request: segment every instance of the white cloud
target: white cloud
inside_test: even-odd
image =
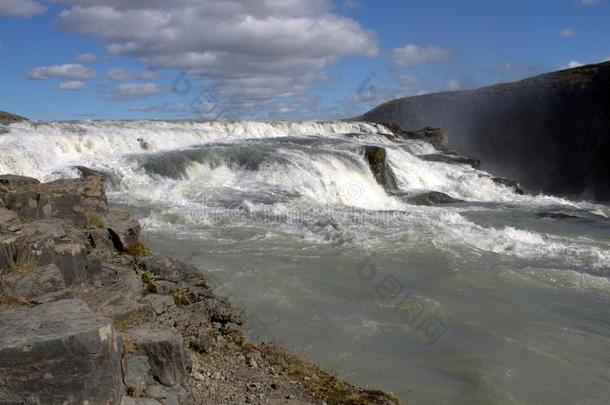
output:
[[[573,36],[574,36],[574,31],[570,28],[565,28],[561,33],[560,35],[565,38],[569,38]]]
[[[85,82],[81,81],[68,81],[64,82],[60,82],[58,86],[58,90],[86,90],[87,86]]]
[[[149,97],[169,92],[168,89],[162,88],[154,83],[123,83],[118,85],[116,89],[106,94],[106,98],[110,100],[126,100]]]
[[[158,73],[153,71],[148,70],[144,70],[135,72],[131,71],[121,68],[116,68],[107,72],[106,75],[109,78],[113,80],[120,81],[135,79],[150,81],[159,79],[160,77]]]
[[[62,65],[57,65],[36,67],[31,70],[28,77],[29,79],[38,80],[44,80],[54,78],[78,80],[83,80],[95,78],[97,74],[95,70],[84,66],[80,64],[66,64]]]
[[[46,10],[46,6],[43,5],[38,2],[31,0],[0,0],[0,15],[5,15],[19,17],[31,17],[42,13]]]
[[[402,67],[410,67],[422,65],[429,62],[441,62],[449,60],[451,57],[451,52],[445,48],[433,46],[422,47],[412,44],[408,44],[404,47],[400,48],[394,48],[392,56],[393,60],[396,65]]]
[[[602,1],[600,0],[580,0],[579,3],[580,5],[589,6],[595,5],[600,3]]]
[[[115,68],[106,73],[107,77],[113,80],[120,81],[128,80],[132,77],[131,73],[127,70],[120,68]]]
[[[451,79],[447,84],[447,90],[452,91],[456,91],[462,89],[462,85],[458,79]]]
[[[97,58],[96,55],[89,53],[83,53],[85,54],[80,54],[76,56],[76,60],[79,62],[89,63],[94,62],[95,62]]]
[[[133,57],[153,70],[164,68],[184,70],[193,78],[205,79],[208,86],[216,91],[222,99],[229,98],[238,103],[252,103],[294,95],[308,88],[315,83],[321,71],[342,57],[358,55],[375,56],[378,52],[376,33],[365,30],[357,21],[335,14],[332,0],[233,0],[227,1],[205,0],[176,0],[168,6],[168,2],[159,0],[61,0],[73,6],[60,14],[60,26],[65,29],[95,35],[103,39],[110,54]]]

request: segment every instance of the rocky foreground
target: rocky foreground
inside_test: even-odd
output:
[[[140,223],[127,213],[108,209],[102,178],[95,176],[41,184],[37,179],[4,174],[0,178],[0,404],[120,404],[124,405],[199,404],[398,404],[390,394],[355,387],[274,345],[248,343],[242,325],[243,313],[210,290],[201,271],[173,259],[151,254],[140,240]]]

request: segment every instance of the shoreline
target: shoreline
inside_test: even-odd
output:
[[[171,258],[152,254],[140,241],[140,223],[127,213],[108,208],[103,180],[96,176],[43,183],[28,177],[1,175],[0,183],[0,318],[5,326],[0,334],[0,377],[4,386],[0,393],[0,401],[12,403],[59,403],[182,404],[399,404],[392,394],[356,387],[275,345],[249,343],[242,326],[244,315],[225,298],[216,296],[199,270]]]

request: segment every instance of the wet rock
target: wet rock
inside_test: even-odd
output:
[[[438,150],[447,153],[453,153],[455,152],[448,147],[448,137],[445,131],[439,128],[425,127],[421,129],[412,131],[406,130],[401,127],[397,124],[392,122],[386,122],[381,124],[390,130],[397,139],[416,140],[423,140],[430,143]]]
[[[122,361],[123,367],[123,379],[127,392],[132,395],[141,396],[144,392],[149,381],[149,377],[150,367],[148,357],[141,355],[126,355]]]
[[[53,303],[41,305],[33,308],[22,308],[0,312],[0,380],[2,384],[0,390],[0,403],[57,404],[103,404],[118,403],[123,393],[121,377],[120,343],[114,331],[110,320],[90,311],[86,304],[78,300],[64,300]]]
[[[425,161],[445,163],[454,164],[465,164],[470,166],[476,169],[480,169],[481,165],[481,160],[477,159],[470,158],[458,155],[436,154],[430,154],[426,155],[419,156],[419,158]]]
[[[174,386],[180,383],[186,374],[188,361],[185,352],[182,336],[175,331],[149,323],[147,323],[128,330],[124,334],[124,339],[127,344],[133,344],[137,349],[137,353],[147,355],[148,357],[152,375],[162,384],[168,386]]]
[[[395,176],[387,162],[387,153],[385,148],[376,146],[367,146],[364,147],[364,155],[377,182],[387,190],[397,190],[398,188],[396,182]]]
[[[505,186],[509,188],[516,194],[522,195],[524,194],[524,190],[523,189],[518,181],[508,179],[500,177],[493,177],[492,180],[493,181],[498,184]]]
[[[122,253],[127,251],[138,242],[141,229],[139,221],[126,212],[114,210],[107,214],[102,220],[108,231],[109,236],[115,249]]]
[[[580,217],[573,215],[561,212],[541,212],[537,214],[537,216],[542,218],[559,219],[575,219]]]
[[[120,180],[113,174],[107,171],[101,170],[93,169],[83,166],[74,166],[74,168],[80,173],[83,178],[93,177],[97,177],[101,178],[106,185],[111,187],[116,188],[120,185]]]
[[[447,194],[440,192],[432,191],[428,192],[414,196],[403,196],[402,199],[409,204],[420,205],[450,204],[455,203],[462,202],[462,200],[456,199],[452,197]]]
[[[66,287],[62,274],[59,268],[53,264],[39,267],[29,271],[11,273],[5,276],[0,279],[0,286],[4,291],[9,296],[25,300],[30,300],[36,297],[62,290]]]

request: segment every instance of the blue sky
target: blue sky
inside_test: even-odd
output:
[[[171,2],[156,0],[0,0],[0,108],[36,119],[183,119],[187,118],[326,119],[356,115],[387,99],[438,91],[468,89],[499,82],[509,81],[562,68],[610,59],[610,0],[500,1],[478,1],[460,2],[445,0],[420,1],[376,0],[175,0]]]

